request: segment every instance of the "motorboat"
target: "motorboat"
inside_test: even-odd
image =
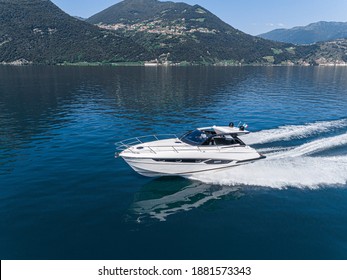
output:
[[[215,126],[199,128],[188,132],[179,137],[169,134],[142,136],[124,140],[116,143],[117,152],[115,156],[123,158],[130,166],[134,170],[141,175],[150,177],[171,176],[180,176],[188,178],[195,173],[212,172],[247,164],[264,158],[266,157],[259,153],[254,149],[246,144],[238,137],[250,133],[245,129],[245,125],[235,126],[231,123],[227,126]]]

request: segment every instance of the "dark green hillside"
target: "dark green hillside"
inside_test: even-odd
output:
[[[136,23],[152,19],[165,12],[167,13],[176,9],[177,10],[182,11],[185,9],[190,7],[190,5],[184,3],[164,2],[160,2],[156,0],[126,0],[112,6],[99,13],[98,13],[86,20],[89,22],[95,24],[101,23],[110,24],[122,22],[123,23]],[[175,19],[175,15],[171,15],[171,19]]]
[[[246,34],[225,23],[209,11],[198,5],[192,6],[184,3],[162,2],[155,0],[125,0],[101,12],[85,21],[69,16],[48,0],[0,0],[0,63],[13,63],[17,64],[34,63],[51,64],[89,62],[111,63],[116,62],[135,62],[156,61],[160,63],[214,64],[227,65],[252,64],[270,65],[275,64],[343,64],[347,59],[346,47],[345,41],[334,41],[324,44],[317,44],[306,46],[301,46],[271,41]]]
[[[233,64],[244,63],[261,64],[286,63],[290,61],[297,61],[298,57],[306,56],[305,50],[288,44],[278,43],[251,36],[233,28],[199,5],[192,6],[183,3],[165,2],[154,0],[125,0],[87,19],[89,23],[97,24],[103,29],[115,30],[119,34],[133,39],[154,53],[161,62],[169,61],[178,62],[183,61],[199,63],[224,63]]]
[[[330,64],[330,65],[334,64],[347,65],[347,39],[338,39],[330,41],[318,43],[314,45],[316,47],[315,50],[310,53],[307,60],[312,62],[312,64],[323,65]]]
[[[47,0],[0,0],[0,62],[12,62],[18,60],[25,60],[35,63],[55,64],[64,62],[64,61],[73,63],[86,61],[93,62],[144,61],[153,57],[149,52],[129,38],[120,37],[109,31],[102,31],[98,28],[90,24],[72,17],[62,11],[51,2]]]

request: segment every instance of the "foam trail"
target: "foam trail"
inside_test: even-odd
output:
[[[335,161],[333,162],[340,161],[338,162],[343,163],[347,164],[347,156],[333,156],[331,157],[327,157],[325,158],[326,160]]]
[[[341,129],[347,128],[347,119],[342,120],[318,122],[305,125],[293,126],[285,126],[273,129],[257,132],[246,136],[242,138],[246,143],[271,143],[271,142],[305,138],[315,135],[320,136],[320,134],[339,130],[343,134],[317,139],[296,147],[267,147],[259,151],[267,153],[267,158],[251,164],[248,164],[213,173],[195,174],[191,179],[198,180],[208,184],[215,184],[231,186],[237,186],[244,185],[277,188],[295,187],[302,188],[318,188],[322,186],[335,186],[347,184],[347,155],[320,157],[312,157],[308,155],[347,145],[347,133]]]
[[[347,133],[337,136],[320,139],[313,141],[307,143],[290,150],[283,152],[276,153],[276,155],[271,155],[272,158],[281,157],[281,158],[286,157],[296,157],[308,155],[337,147],[347,145]]]
[[[270,159],[259,161],[255,163],[241,166],[212,174],[204,174],[194,175],[191,179],[199,180],[205,183],[232,186],[246,185],[253,186],[258,186],[274,188],[285,188],[291,186],[301,188],[317,188],[321,186],[339,185],[343,185],[347,183],[347,156],[340,156],[338,157],[300,157],[292,158]]]
[[[326,121],[304,124],[306,125],[295,125],[281,126],[275,129],[270,129],[252,133],[241,137],[244,142],[250,145],[253,144],[258,144],[269,143],[282,140],[303,139],[311,136],[330,131],[337,128],[342,128],[347,127],[347,119],[340,120],[330,121]]]

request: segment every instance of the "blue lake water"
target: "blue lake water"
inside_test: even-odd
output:
[[[347,67],[100,67],[4,67],[0,68],[0,259],[347,259]],[[114,158],[116,141],[136,136],[163,133],[180,134],[193,128],[214,125],[226,125],[231,121],[248,123],[251,133],[243,140],[267,155],[267,159],[210,176],[199,175],[192,179],[172,178],[151,179],[136,174],[123,160]]]

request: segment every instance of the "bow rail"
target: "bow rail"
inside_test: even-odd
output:
[[[137,137],[135,137],[123,140],[115,143],[116,149],[117,150],[121,152],[122,151],[131,147],[132,146],[149,142],[155,141],[168,139],[173,138],[178,138],[177,135],[173,134],[159,134],[157,135],[149,135]]]

